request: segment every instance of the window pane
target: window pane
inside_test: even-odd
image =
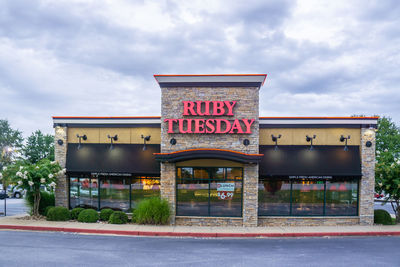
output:
[[[199,179],[207,179],[209,178],[209,174],[207,170],[203,168],[193,168],[193,175],[194,177],[192,178]]]
[[[227,172],[227,179],[231,179],[242,180],[242,168],[226,168]]]
[[[211,174],[211,178],[216,179],[222,179],[226,178],[224,176],[224,169],[226,168],[209,168],[210,174]]]
[[[143,178],[134,178],[132,179],[131,188],[131,199],[132,203],[131,204],[132,208],[135,208],[140,201],[146,198],[148,198],[160,196],[160,181],[158,177],[145,177]]]
[[[308,216],[313,215],[323,215],[324,193],[324,181],[293,181],[292,197],[293,201],[292,206],[292,215]]]
[[[237,217],[241,216],[242,198],[242,183],[240,182],[229,181],[223,182],[212,181],[210,184],[210,216],[228,216]]]
[[[79,178],[70,178],[70,208],[72,209],[78,206],[79,206],[79,189],[80,185],[79,182]]]
[[[192,178],[192,173],[193,169],[191,168],[177,168],[177,178]]]
[[[358,181],[356,180],[354,181],[327,181],[326,194],[326,215],[357,216],[357,209]]]
[[[264,216],[273,215],[277,216],[284,215],[290,215],[290,181],[276,180],[260,180],[258,187],[258,197],[259,201],[258,206],[258,212],[259,216]]]
[[[177,215],[190,216],[208,216],[208,204],[209,194],[208,185],[208,181],[196,180],[179,180],[177,187]]]
[[[111,208],[115,210],[119,210],[128,211],[129,209],[129,179],[125,178],[107,178],[100,180],[100,186],[101,196],[100,207],[101,209],[106,208]]]
[[[79,189],[80,195],[79,207],[88,208],[92,208],[97,210],[98,206],[97,195],[98,197],[97,186],[97,179],[93,179],[93,182],[91,183],[89,178],[80,178],[80,185]]]

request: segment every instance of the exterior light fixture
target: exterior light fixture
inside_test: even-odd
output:
[[[278,139],[279,139],[283,136],[280,134],[277,136],[273,136],[275,135],[271,134],[272,141],[276,143],[275,144],[274,150],[277,151],[278,149]]]
[[[170,144],[172,145],[176,145],[177,141],[175,138],[171,138],[173,139],[170,139]],[[143,137],[143,136],[142,135],[142,137]]]
[[[81,147],[81,140],[83,139],[85,142],[87,140],[87,136],[85,135],[80,136],[78,133],[77,135],[76,135],[79,140],[79,144],[77,148],[79,150]],[[60,142],[59,144],[61,145]]]
[[[250,142],[248,139],[244,139],[243,141],[243,145],[246,146],[247,146],[251,143]]]
[[[117,135],[113,136],[107,135],[107,136],[110,140],[110,148],[108,149],[112,150],[113,148],[113,141],[117,141],[118,140],[118,136]]]
[[[307,142],[311,142],[310,149],[311,152],[314,148],[313,147],[313,141],[316,137],[316,135],[314,135],[311,137],[310,138],[307,134],[306,136],[306,140]]]
[[[372,142],[371,141],[367,141],[366,144],[367,147],[371,147],[372,146]]]
[[[62,139],[58,139],[57,141],[58,145],[62,146],[63,144],[63,140]]]
[[[144,141],[143,151],[145,151],[147,149],[146,146],[146,142],[150,141],[151,136],[149,135],[150,136],[145,136],[141,135],[141,137]]]
[[[340,140],[340,142],[345,142],[345,144],[344,151],[348,151],[348,147],[347,144],[349,138],[350,140],[350,135],[347,137],[343,137],[345,136],[341,135]]]

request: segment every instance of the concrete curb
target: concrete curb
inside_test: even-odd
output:
[[[11,225],[0,225],[0,230],[13,230],[36,231],[64,232],[73,233],[83,233],[87,234],[110,235],[139,236],[178,237],[223,238],[246,238],[269,237],[316,237],[339,236],[400,236],[400,231],[386,231],[342,232],[328,232],[284,233],[210,233],[188,232],[168,232],[146,231],[135,231],[113,230],[85,229],[77,228],[55,227],[29,226]]]

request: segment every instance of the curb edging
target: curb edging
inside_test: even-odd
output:
[[[138,236],[170,237],[188,237],[211,238],[247,238],[270,237],[316,237],[339,236],[400,236],[400,231],[392,231],[348,232],[318,232],[296,233],[210,233],[188,232],[168,232],[146,231],[137,231],[115,230],[84,229],[78,228],[55,227],[37,226],[4,225],[0,225],[0,229],[5,230],[43,231],[75,233],[97,234],[102,235],[102,234],[113,235]]]

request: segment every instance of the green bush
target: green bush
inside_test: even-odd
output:
[[[58,207],[54,207],[49,209],[47,215],[47,220],[50,221],[66,221],[70,220],[70,212],[67,208],[59,206]]]
[[[114,211],[112,209],[106,208],[104,210],[103,208],[100,212],[100,220],[104,221],[108,221],[111,215]]]
[[[78,219],[79,214],[85,209],[83,208],[78,207],[71,210],[71,219],[75,220]]]
[[[140,224],[165,224],[168,222],[170,214],[170,209],[167,201],[159,198],[160,197],[153,197],[155,198],[146,199],[139,202],[137,207],[134,211],[132,220]]]
[[[40,192],[41,196],[40,202],[39,205],[39,214],[46,216],[46,207],[51,206],[55,206],[55,198],[54,193],[50,192],[42,191]],[[30,208],[32,211],[33,207],[34,197],[32,192],[27,192],[26,197],[25,199],[27,204]]]
[[[109,223],[114,224],[126,224],[128,222],[128,218],[127,214],[121,211],[116,211],[112,213],[109,219]]]
[[[387,211],[382,209],[377,209],[379,210],[374,210],[374,223],[376,224],[391,225],[393,224],[392,219],[390,215]]]
[[[47,216],[48,212],[51,208],[54,208],[54,206],[47,206],[45,209],[44,214],[42,215]]]
[[[97,211],[93,209],[86,209],[82,211],[81,211],[78,216],[78,221],[81,222],[90,223],[94,223],[98,221],[99,219],[99,215]]]

